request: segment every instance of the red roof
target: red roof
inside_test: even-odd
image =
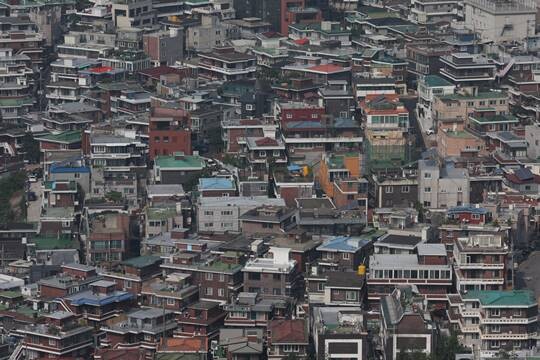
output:
[[[166,346],[160,350],[171,350],[181,352],[196,352],[201,351],[206,352],[206,348],[205,344],[201,338],[167,338]]]
[[[346,70],[342,67],[334,64],[325,64],[323,65],[319,65],[308,68],[308,70],[313,71],[324,73],[331,73],[340,72]]]
[[[105,73],[113,70],[113,68],[111,67],[106,66],[102,66],[100,67],[96,67],[89,69],[90,72],[97,73]]]
[[[173,68],[173,67],[162,65],[164,66],[159,66],[157,67],[144,69],[139,72],[139,74],[140,74],[150,77],[150,78],[159,79],[161,75],[174,74],[178,74],[183,75],[187,73],[186,69]]]
[[[307,38],[304,38],[296,40],[293,42],[299,45],[305,45],[309,44],[309,39]]]
[[[270,323],[269,328],[271,335],[271,340],[272,344],[285,343],[291,343],[308,344],[308,339],[305,321],[300,319],[294,320],[274,320]]]
[[[255,141],[256,145],[259,146],[273,146],[278,145],[277,141],[273,139],[266,137]]]
[[[524,180],[519,179],[515,174],[511,173],[507,174],[505,174],[506,179],[515,184],[524,184],[533,183],[540,184],[540,176],[535,174],[534,175],[532,179],[528,179]]]

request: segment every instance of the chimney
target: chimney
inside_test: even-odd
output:
[[[174,155],[174,159],[177,160],[184,160],[185,156],[184,152],[182,152],[178,151],[180,152],[175,152]]]

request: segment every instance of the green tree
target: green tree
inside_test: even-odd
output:
[[[22,150],[25,155],[25,159],[32,163],[39,163],[40,159],[40,153],[39,142],[33,138],[32,134],[26,134],[22,140]]]

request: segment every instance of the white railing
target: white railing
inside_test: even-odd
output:
[[[13,353],[10,355],[9,360],[17,360],[22,359],[21,356],[23,352],[24,349],[22,343],[19,343],[16,347]]]
[[[534,317],[526,318],[516,318],[512,317],[506,318],[508,317],[496,318],[484,318],[483,321],[484,324],[502,324],[500,323],[507,324],[526,324],[530,323],[535,322],[538,320],[537,316],[532,316]]]

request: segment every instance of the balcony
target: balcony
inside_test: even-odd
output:
[[[534,316],[529,318],[513,317],[508,317],[494,318],[492,317],[488,318],[484,318],[482,321],[483,324],[527,324],[532,323],[538,321],[538,316]]]
[[[455,263],[459,266],[459,268],[464,270],[471,269],[476,269],[493,270],[504,269],[505,265],[504,264],[496,263],[464,263],[459,262]]]
[[[529,333],[522,333],[516,334],[508,333],[504,333],[499,333],[481,334],[481,339],[484,340],[522,340],[535,339],[539,336],[537,332]]]

